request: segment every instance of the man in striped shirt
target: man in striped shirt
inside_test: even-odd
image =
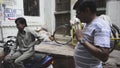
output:
[[[76,37],[78,40],[79,41],[75,48],[74,55],[75,64],[76,68],[102,68],[102,62],[104,62],[108,60],[109,54],[110,42],[110,38],[111,30],[109,24],[101,18],[97,17],[96,14],[96,5],[94,1],[90,0],[82,1],[83,0],[78,0],[75,4],[73,8],[74,9],[76,10],[76,17],[78,17],[81,21],[82,22],[86,24],[83,29],[82,31],[78,29],[76,29],[75,33]]]

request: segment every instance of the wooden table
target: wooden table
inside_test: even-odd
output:
[[[54,60],[54,65],[53,63],[54,68],[75,68],[74,59],[73,58],[74,48],[72,46],[68,45],[61,45],[54,42],[43,42],[39,45],[36,45],[35,47],[36,51],[38,51],[42,53],[46,53],[53,54],[50,56],[53,56]]]
[[[35,50],[37,51],[49,53],[56,54],[69,56],[73,56],[73,54],[74,48],[72,46],[68,45],[61,45],[54,42],[43,42],[40,44],[35,46]]]

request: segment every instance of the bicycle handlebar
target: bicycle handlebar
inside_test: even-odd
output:
[[[5,38],[16,38],[16,36],[8,36]]]
[[[111,40],[120,40],[120,38],[111,38]]]

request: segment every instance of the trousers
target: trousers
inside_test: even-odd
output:
[[[30,57],[35,53],[33,52],[24,52],[22,53],[19,51],[16,52],[11,56],[12,57],[8,59],[10,60],[14,60],[14,64],[15,68],[25,68],[22,61]],[[7,59],[7,58],[6,57],[6,59]]]

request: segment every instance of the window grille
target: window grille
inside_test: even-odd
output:
[[[98,5],[95,5],[99,8],[103,8],[104,7],[105,9],[106,5],[106,0],[96,0],[96,4]]]
[[[70,11],[70,0],[55,0],[56,2],[56,11]]]
[[[69,24],[70,17],[70,13],[67,13],[63,14],[56,14],[55,16],[56,20],[55,18],[56,22],[55,20],[56,24],[56,28],[61,25],[65,24]]]
[[[29,16],[40,16],[39,11],[39,0],[23,0],[24,4],[24,15]]]
[[[97,14],[98,16],[102,14],[106,14],[106,0],[96,0],[97,12]]]

